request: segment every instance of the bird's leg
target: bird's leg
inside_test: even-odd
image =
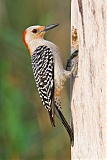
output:
[[[66,66],[66,68],[64,69],[69,70],[67,69],[72,67],[72,61],[74,58],[74,57],[78,56],[78,50],[74,50],[71,54],[67,61]]]
[[[65,68],[68,72],[68,68],[71,68],[73,76],[76,77],[77,77],[76,74],[77,76],[78,64],[78,50],[73,49],[71,53],[71,55],[68,59],[67,61],[66,68]]]

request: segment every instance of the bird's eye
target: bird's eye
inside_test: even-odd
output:
[[[37,33],[37,29],[33,29],[32,31],[33,33]]]

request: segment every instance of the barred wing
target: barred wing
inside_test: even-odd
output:
[[[50,111],[51,110],[52,100],[54,89],[54,61],[52,52],[50,48],[44,45],[42,46],[37,47],[32,56],[31,57],[33,73],[34,73],[34,76],[38,90],[39,94],[43,104],[45,107],[46,108]]]

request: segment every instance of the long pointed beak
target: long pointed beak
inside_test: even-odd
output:
[[[42,31],[42,32],[46,31],[45,32],[58,26],[60,24],[50,24],[52,25],[45,26],[45,27]]]

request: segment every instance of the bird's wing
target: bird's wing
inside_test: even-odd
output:
[[[52,52],[50,48],[44,45],[37,47],[32,56],[31,57],[32,65],[34,76],[38,90],[39,94],[43,104],[48,110],[49,111],[51,111],[52,100],[54,91],[54,60]]]

